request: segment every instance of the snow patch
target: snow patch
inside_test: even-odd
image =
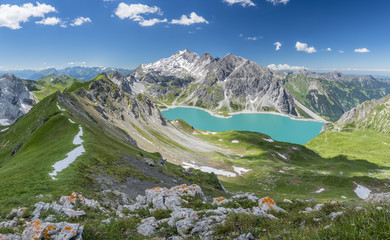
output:
[[[54,171],[48,174],[52,177],[53,180],[57,179],[54,177],[60,172],[65,169],[72,163],[76,160],[76,158],[82,155],[85,151],[85,150],[82,144],[84,142],[81,138],[82,135],[83,137],[83,131],[81,125],[79,128],[79,132],[75,137],[73,141],[74,146],[75,145],[80,145],[75,149],[68,153],[66,158],[63,160],[57,162],[53,165]]]
[[[4,132],[9,129],[8,127],[3,129],[0,131],[0,132]]]
[[[314,193],[320,193],[326,191],[324,190],[326,189],[322,188],[318,190]]]
[[[57,101],[57,106],[60,111],[65,111],[65,109],[61,108],[59,104],[58,103]]]
[[[234,143],[239,143],[239,141],[237,140],[234,140],[230,142]]]
[[[277,152],[278,155],[282,158],[286,160],[287,160],[287,157],[286,156],[282,154]]]
[[[200,170],[207,173],[215,173],[216,175],[220,175],[228,177],[235,177],[238,176],[234,173],[223,170],[218,169],[210,167],[204,166],[198,166],[194,164],[186,163],[188,162],[183,162],[183,168],[188,169],[188,168],[192,168]]]
[[[74,124],[75,122],[70,119],[68,119],[70,122]]]
[[[263,138],[264,141],[271,142],[276,142],[274,140],[270,138],[268,139]]]
[[[367,188],[356,183],[355,183],[357,187],[356,188],[354,191],[358,197],[362,199],[366,199],[369,195],[371,192],[371,190]]]
[[[241,175],[242,177],[242,173],[245,173],[251,171],[251,169],[247,169],[240,167],[233,166],[234,171],[238,173],[240,177]]]
[[[7,119],[0,119],[0,126],[4,126],[9,125],[12,123]]]

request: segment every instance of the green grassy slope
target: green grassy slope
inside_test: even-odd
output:
[[[41,100],[57,91],[62,91],[76,82],[78,83],[82,83],[83,81],[66,75],[58,76],[52,74],[47,76],[46,76],[36,81],[27,80],[23,80],[29,90],[35,94],[37,96],[38,100]]]
[[[110,134],[103,129],[62,105],[63,112],[58,107],[58,92],[40,101],[29,113],[19,119],[7,130],[0,133],[0,183],[1,187],[0,202],[0,213],[8,212],[12,207],[31,205],[40,200],[34,196],[50,194],[52,199],[57,199],[62,195],[77,191],[95,198],[101,186],[96,182],[95,177],[99,175],[108,176],[124,184],[127,177],[131,176],[142,181],[148,181],[159,185],[158,180],[146,175],[131,164],[123,160],[124,155],[132,157],[137,161],[146,157],[158,161],[161,156],[157,153],[149,153],[141,150],[133,145],[127,143],[120,137],[114,134]],[[214,175],[193,171],[191,176],[185,175],[180,167],[168,163],[166,167],[156,166],[158,171],[179,181],[197,183],[204,187],[207,192],[211,193],[216,191],[217,181]],[[48,175],[54,170],[51,165],[65,158],[67,154],[75,148],[72,142],[78,131],[80,125],[83,129],[83,145],[86,152],[67,168],[57,175],[58,180],[54,180]],[[11,157],[12,152],[18,144],[22,144],[18,151]],[[77,105],[77,101],[72,103]],[[71,123],[70,119],[76,123]]]
[[[290,198],[329,200],[334,199],[343,200],[342,195],[350,200],[358,198],[353,191],[356,187],[355,182],[365,186],[372,187],[385,191],[389,190],[385,185],[388,181],[384,179],[376,181],[373,175],[377,176],[388,170],[390,166],[383,166],[377,162],[372,162],[363,155],[351,159],[342,152],[322,156],[305,146],[281,142],[268,142],[269,136],[259,133],[232,131],[209,134],[200,130],[199,137],[225,149],[214,157],[215,161],[214,165],[227,171],[234,172],[234,167],[242,167],[251,171],[234,178],[219,176],[227,190],[232,192],[241,191],[254,192],[260,196],[270,196],[277,199]],[[188,128],[188,124],[181,121],[182,128],[190,132],[194,131]],[[323,187],[323,192],[315,193]],[[240,143],[231,142],[235,140]]]

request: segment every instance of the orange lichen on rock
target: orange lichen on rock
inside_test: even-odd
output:
[[[37,240],[41,237],[40,236],[42,229],[41,222],[40,220],[36,220],[32,222],[31,225],[33,229],[33,232],[31,236],[32,239]]]
[[[74,201],[78,198],[78,194],[75,192],[73,192],[70,196],[70,200],[73,202]]]
[[[221,201],[227,200],[225,198],[221,197],[214,199],[218,202],[217,203],[223,202]]]
[[[261,199],[262,203],[267,203],[271,205],[275,205],[275,201],[269,197],[268,197]]]
[[[163,188],[159,187],[156,187],[151,190],[153,191],[159,191]]]
[[[267,198],[262,198],[261,201],[263,204],[268,204],[268,206],[272,209],[270,210],[274,210],[275,209],[274,204],[275,206],[275,201],[269,197],[265,197]]]

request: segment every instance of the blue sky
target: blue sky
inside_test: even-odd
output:
[[[107,66],[133,68],[142,63],[149,63],[171,55],[179,50],[188,49],[199,54],[207,52],[218,58],[230,53],[250,59],[264,66],[275,64],[274,68],[288,68],[294,66],[304,67],[313,70],[355,69],[350,72],[363,72],[390,75],[390,0],[384,0],[193,0],[39,0],[35,1],[17,0],[0,0],[0,69],[16,69],[56,67],[61,68],[79,64],[91,66]],[[281,44],[280,49],[276,50],[276,42]]]

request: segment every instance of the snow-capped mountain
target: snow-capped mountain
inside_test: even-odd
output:
[[[17,78],[13,75],[9,74],[0,77],[0,126],[9,125],[13,123],[20,117],[29,112],[32,107],[36,103],[35,96],[31,94],[21,79]]]
[[[184,50],[176,53],[170,57],[158,61],[154,63],[140,65],[130,77],[134,83],[143,83],[146,87],[151,95],[163,102],[167,104],[194,106],[210,109],[214,111],[230,112],[239,111],[250,111],[254,112],[263,111],[274,111],[293,115],[297,115],[295,108],[294,100],[291,94],[284,89],[282,80],[273,74],[271,70],[247,59],[229,54],[222,58],[215,58],[207,53],[199,55],[188,50]]]

